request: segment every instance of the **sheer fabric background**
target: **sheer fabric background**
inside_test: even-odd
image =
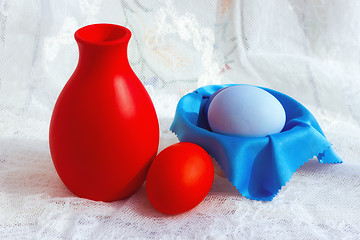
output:
[[[97,0],[31,0],[0,0],[0,238],[5,239],[238,239],[360,239],[360,71],[360,2],[355,0],[341,1],[315,0],[311,1],[279,0],[269,1],[253,0],[183,1]],[[259,202],[242,198],[218,170],[211,191],[200,205],[187,213],[176,216],[165,216],[153,209],[147,199],[144,186],[128,199],[111,203],[96,202],[78,198],[66,189],[57,175],[51,160],[48,145],[48,130],[51,113],[58,95],[75,68],[78,60],[78,49],[72,34],[84,25],[100,22],[114,23],[125,26],[133,32],[128,52],[132,67],[151,95],[159,118],[161,135],[159,151],[178,140],[169,130],[178,100],[185,94],[207,84],[244,83],[268,87],[286,94],[301,102],[314,114],[335,150],[345,163],[338,165],[321,165],[314,158],[300,168],[272,202]]]

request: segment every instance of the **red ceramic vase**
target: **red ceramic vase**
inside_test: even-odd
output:
[[[77,196],[94,200],[107,201],[114,201],[128,197],[138,189],[144,181],[150,164],[156,155],[159,142],[159,128],[158,121],[152,101],[144,87],[131,68],[127,56],[127,47],[132,33],[126,28],[121,26],[109,24],[97,24],[84,27],[75,32],[75,36],[79,49],[79,61],[76,69],[60,94],[55,105],[50,123],[49,142],[52,159],[58,174],[65,185]]]

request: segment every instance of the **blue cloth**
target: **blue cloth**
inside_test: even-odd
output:
[[[270,93],[280,101],[286,111],[286,122],[282,132],[264,137],[254,138],[232,136],[215,133],[211,131],[203,112],[207,101],[212,94],[221,88],[233,85],[208,85],[200,88],[182,97],[178,104],[174,120],[170,128],[182,142],[191,142],[202,146],[219,164],[226,176],[242,195],[250,199],[268,201],[272,200],[278,192],[291,178],[294,172],[302,165],[316,155],[320,163],[342,163],[341,159],[337,156],[313,115],[297,101],[284,94],[270,89],[262,88]]]

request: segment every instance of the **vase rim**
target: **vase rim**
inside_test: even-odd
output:
[[[119,25],[106,23],[99,23],[85,26],[77,30],[74,35],[76,41],[82,43],[94,45],[114,45],[129,41],[131,36],[131,31],[127,28]]]

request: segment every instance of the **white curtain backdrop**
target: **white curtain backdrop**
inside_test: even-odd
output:
[[[126,0],[0,0],[0,239],[257,239],[360,239],[360,1],[354,0],[220,0],[214,1]],[[201,204],[187,213],[175,216],[165,216],[153,209],[147,199],[144,186],[128,199],[111,203],[96,202],[76,197],[63,185],[52,164],[48,144],[48,130],[52,110],[58,95],[76,67],[79,53],[73,35],[76,30],[85,25],[104,22],[123,25],[132,31],[128,52],[131,65],[151,96],[158,115],[161,133],[159,151],[179,140],[169,130],[178,100],[185,94],[207,84],[246,83],[271,88],[293,97],[304,105],[313,113],[335,150],[345,163],[338,165],[323,165],[313,159],[300,168],[272,202],[253,201],[242,197],[217,170],[212,189]]]

